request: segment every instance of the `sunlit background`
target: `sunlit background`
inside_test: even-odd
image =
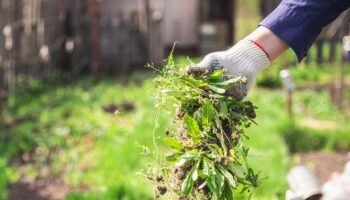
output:
[[[228,48],[255,29],[261,19],[273,10],[280,1],[273,0],[104,0],[0,0],[0,137],[0,199],[21,200],[75,199],[132,200],[142,200],[153,199],[153,185],[142,174],[152,162],[154,147],[152,137],[157,110],[154,106],[153,71],[144,67],[146,63],[154,63],[159,68],[175,43],[176,62],[184,66],[188,65],[187,55],[194,63],[207,53]],[[284,199],[287,188],[286,174],[291,167],[299,163],[305,163],[315,170],[320,181],[324,182],[333,171],[341,171],[348,158],[347,154],[350,149],[350,127],[348,123],[350,116],[350,66],[342,45],[344,36],[350,34],[350,15],[347,11],[323,31],[303,62],[298,65],[293,51],[288,51],[257,77],[256,85],[247,98],[257,105],[258,125],[248,130],[250,139],[246,141],[251,150],[250,160],[256,171],[261,171],[261,176],[266,178],[254,194],[253,199]],[[163,155],[169,150],[160,142],[166,126],[172,117],[172,112],[161,112],[156,141]],[[289,92],[284,88],[279,72],[284,69],[289,69],[295,89]]]

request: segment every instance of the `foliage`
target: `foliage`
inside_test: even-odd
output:
[[[171,197],[176,196],[197,199],[210,199],[214,198],[221,199],[250,199],[252,190],[260,184],[259,174],[255,173],[246,160],[250,149],[244,146],[243,138],[247,137],[244,132],[254,121],[255,116],[254,107],[250,101],[241,101],[226,92],[233,87],[238,87],[244,83],[244,79],[240,77],[232,78],[225,77],[222,69],[214,72],[206,72],[196,78],[188,73],[182,68],[176,65],[170,53],[167,64],[154,81],[159,94],[157,98],[158,102],[157,106],[164,106],[169,101],[174,101],[177,108],[176,116],[173,122],[173,126],[169,128],[163,141],[175,151],[166,158],[169,163],[167,167],[162,167],[162,176],[155,178],[158,182],[158,196],[163,195],[168,189]]]
[[[281,87],[282,83],[280,78],[275,74],[266,72],[263,76],[259,76],[257,79],[257,86],[262,87],[268,88],[272,88],[272,89]]]
[[[300,112],[295,114],[295,121],[288,121],[282,122],[277,126],[278,130],[282,135],[291,153],[325,150],[332,151],[348,151],[350,148],[350,144],[348,133],[350,130],[347,124],[348,117],[346,111],[338,110],[331,100],[328,92],[324,91],[318,91],[306,90],[308,91],[299,92],[294,95],[294,108]]]
[[[7,166],[6,165],[6,160],[2,158],[0,158],[0,198],[1,200],[6,199],[7,192],[6,191],[6,186],[8,183],[8,175],[6,173]]]

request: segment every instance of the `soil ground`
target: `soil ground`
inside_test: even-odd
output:
[[[52,178],[41,178],[30,181],[21,180],[8,186],[9,198],[7,199],[12,200],[63,200],[67,194],[68,195],[71,190],[71,188],[61,180],[59,178],[55,178],[51,177]]]
[[[306,153],[300,154],[300,164],[304,164],[313,168],[321,184],[325,183],[333,172],[342,172],[344,168],[346,163],[350,160],[349,153],[334,153],[314,152],[309,152],[311,153]]]
[[[11,165],[17,169],[20,177],[18,181],[14,183],[9,184],[7,188],[8,190],[8,199],[11,200],[62,200],[72,191],[72,188],[67,184],[64,181],[59,175],[53,175],[52,173],[48,173],[44,176],[33,177],[26,175],[25,170],[26,165],[29,165],[33,163],[31,156],[17,156],[10,161]],[[40,171],[47,171],[51,166],[45,166],[40,169]],[[23,159],[23,157],[28,157],[26,162]]]

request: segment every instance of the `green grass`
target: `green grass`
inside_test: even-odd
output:
[[[64,85],[58,85],[42,83],[35,83],[25,92],[18,91],[9,103],[9,107],[4,114],[6,125],[17,119],[21,118],[25,119],[0,133],[8,143],[1,143],[2,155],[5,159],[24,152],[32,152],[38,164],[30,166],[39,171],[40,166],[50,157],[53,161],[53,167],[57,173],[63,173],[67,183],[74,185],[88,184],[90,189],[89,195],[81,195],[83,197],[95,199],[151,199],[152,193],[144,178],[135,174],[146,166],[148,158],[142,155],[143,145],[152,149],[152,130],[154,126],[154,116],[156,112],[153,106],[152,95],[148,90],[151,88],[149,80],[142,88],[132,83],[127,86],[116,85],[112,80],[105,80],[94,86],[92,78],[84,78],[75,83]],[[135,102],[136,111],[129,113],[121,113],[117,116],[103,111],[103,106],[113,103],[119,103],[123,101]],[[168,119],[160,119],[160,125],[164,124]],[[80,195],[76,193],[68,198],[73,198]]]
[[[152,199],[153,192],[151,183],[138,172],[147,169],[148,164],[152,163],[154,148],[152,134],[157,110],[153,107],[152,74],[143,72],[133,75],[132,80],[146,79],[141,86],[132,81],[126,86],[117,84],[111,79],[106,78],[94,85],[92,77],[85,77],[71,83],[61,84],[38,81],[29,81],[26,89],[19,89],[10,100],[8,108],[3,112],[3,121],[0,136],[1,140],[0,147],[0,199],[4,199],[6,194],[5,189],[6,183],[18,180],[17,171],[8,165],[9,159],[16,155],[29,152],[36,160],[34,164],[28,164],[28,175],[35,176],[40,173],[40,169],[50,157],[54,173],[62,174],[63,180],[78,190],[72,194],[66,199]],[[344,150],[349,150],[350,146],[346,141],[350,141],[349,130],[345,116],[338,112],[331,102],[327,93],[308,90],[296,92],[294,96],[294,107],[295,111],[294,126],[290,126],[290,121],[286,113],[284,102],[284,92],[280,89],[271,90],[267,89],[255,88],[250,94],[248,99],[254,102],[259,108],[257,112],[257,121],[259,125],[248,130],[247,135],[251,138],[246,143],[251,149],[251,155],[249,159],[255,169],[261,172],[261,177],[267,177],[260,188],[255,192],[254,199],[283,199],[287,185],[285,176],[289,168],[293,163],[289,154],[289,150],[302,151],[319,150],[323,151]],[[134,102],[136,111],[128,112],[122,112],[117,115],[105,112],[103,107],[112,103],[119,104],[124,101]],[[156,141],[159,146],[161,154],[166,154],[167,149],[160,141],[167,123],[171,120],[172,110],[161,115],[159,128],[156,132]],[[336,124],[337,128],[331,131],[309,127],[305,127],[301,122],[306,118],[311,118],[317,120],[325,120]],[[297,84],[310,82],[310,78],[304,78],[306,70],[298,68]],[[320,77],[327,76],[328,69],[318,71]],[[78,191],[80,185],[85,185],[88,190]],[[180,62],[188,62],[182,58]],[[151,155],[146,156],[149,151]]]
[[[92,77],[83,77],[71,83],[57,83],[45,81],[24,80],[26,88],[19,88],[10,99],[8,108],[3,111],[0,125],[0,199],[6,199],[6,185],[19,179],[17,170],[9,165],[10,158],[27,152],[34,156],[36,163],[28,163],[28,175],[37,176],[49,157],[52,161],[53,173],[61,174],[63,179],[78,190],[68,196],[69,200],[102,200],[117,199],[128,200],[153,199],[152,185],[139,172],[146,169],[153,159],[152,155],[146,156],[147,152],[154,152],[152,134],[157,110],[153,107],[153,99],[151,78],[153,74],[140,72],[132,76],[132,80],[145,81],[140,87],[132,82],[125,86],[116,84],[114,80],[106,78],[94,85]],[[251,149],[250,161],[255,169],[261,171],[261,175],[266,178],[260,188],[255,192],[254,199],[261,200],[284,199],[284,193],[287,187],[285,176],[289,168],[293,163],[288,150],[299,152],[313,150],[334,151],[334,149],[349,150],[350,129],[347,123],[348,119],[338,112],[331,102],[327,92],[299,91],[294,95],[294,103],[295,117],[292,126],[286,112],[279,71],[296,61],[294,53],[290,50],[259,75],[257,81],[257,85],[278,88],[274,90],[255,88],[247,97],[257,105],[258,125],[248,130],[247,135],[251,138],[246,142]],[[311,83],[326,83],[333,80],[338,64],[319,66],[312,61],[309,65],[304,63],[291,69],[297,86],[306,86]],[[258,0],[250,1],[241,0],[237,2],[238,7],[236,40],[241,39],[254,30],[261,19],[258,15]],[[135,102],[136,110],[129,113],[121,113],[117,116],[104,112],[102,107],[112,103],[119,103],[125,100]],[[337,128],[331,131],[306,127],[301,123],[306,118],[329,121],[337,124]],[[156,133],[156,140],[163,155],[167,150],[160,142],[165,126],[171,119],[172,111],[164,112],[160,120],[160,126]],[[81,185],[87,186],[88,190],[78,191]],[[315,57],[315,47],[310,50],[311,57]],[[178,62],[187,63],[186,58],[182,57]],[[350,74],[350,68],[347,66],[347,74]],[[196,57],[193,62],[200,61]]]
[[[286,178],[286,173],[293,162],[290,158],[290,152],[294,152],[321,151],[332,151],[337,150],[342,151],[350,149],[349,141],[350,137],[348,134],[350,130],[346,123],[346,118],[336,110],[330,101],[327,92],[304,91],[295,93],[294,98],[294,107],[295,113],[293,121],[287,116],[287,112],[285,108],[283,91],[277,90],[256,89],[251,92],[249,97],[259,108],[257,112],[258,116],[257,118],[258,126],[251,129],[248,132],[250,139],[246,145],[250,145],[256,156],[252,156],[250,161],[254,163],[255,168],[260,169],[267,178],[261,187],[256,192],[256,199],[284,199],[284,192],[287,187]],[[324,120],[335,123],[338,127],[334,130],[328,130],[306,127],[301,123],[302,119],[311,118],[317,120]]]

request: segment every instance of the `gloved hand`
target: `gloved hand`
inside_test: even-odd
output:
[[[266,52],[256,43],[252,41],[247,39],[243,39],[231,48],[225,51],[211,53],[204,57],[204,59],[199,63],[190,67],[189,72],[195,74],[199,72],[207,70],[207,71],[212,72],[220,69],[224,69],[225,75],[232,77],[242,76],[246,78],[246,84],[243,90],[243,87],[238,88],[239,91],[231,90],[232,94],[240,98],[244,97],[254,84],[257,73],[259,72],[270,64],[270,61]]]

